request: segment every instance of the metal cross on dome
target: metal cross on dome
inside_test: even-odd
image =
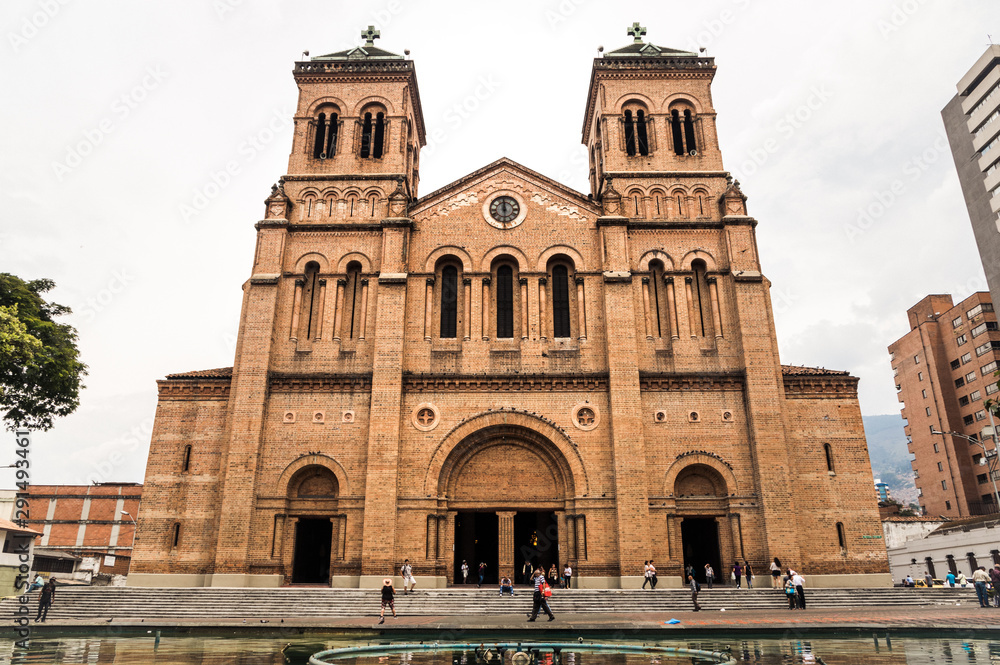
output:
[[[361,33],[362,38],[366,39],[366,46],[374,46],[374,40],[380,37],[380,31],[375,29],[374,25],[369,25],[367,29]]]
[[[646,27],[641,26],[639,22],[634,22],[631,27],[627,30],[627,34],[634,37],[634,43],[642,43],[642,38],[646,33]]]

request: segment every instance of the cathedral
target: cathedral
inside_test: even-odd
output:
[[[678,586],[689,564],[703,580],[705,563],[727,582],[733,562],[750,562],[762,579],[773,556],[806,575],[811,587],[891,585],[857,394],[858,379],[842,372],[780,364],[772,308],[745,196],[722,164],[711,92],[716,67],[711,57],[650,44],[636,23],[628,45],[595,58],[583,108],[582,141],[589,154],[589,193],[581,193],[504,157],[435,191],[419,195],[420,153],[426,131],[413,61],[376,46],[372,27],[363,46],[294,63],[299,96],[288,168],[266,199],[250,273],[243,287],[241,319],[233,367],[172,374],[161,380],[129,585],[146,586],[279,586],[293,583],[372,588],[408,559],[422,589],[461,583],[463,562],[476,574],[483,563],[487,582],[533,567],[571,566],[577,586],[593,588],[638,588],[646,560],[654,560],[662,585]]]

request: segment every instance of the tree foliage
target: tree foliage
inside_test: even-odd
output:
[[[44,430],[52,428],[54,417],[71,414],[78,407],[82,376],[86,376],[86,365],[79,360],[76,329],[69,325],[56,322],[54,318],[71,312],[67,307],[46,301],[41,295],[54,288],[54,282],[47,279],[25,281],[11,274],[0,273],[0,412],[7,428],[23,427]]]

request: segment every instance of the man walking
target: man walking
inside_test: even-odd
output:
[[[975,588],[981,607],[986,608],[990,607],[988,599],[987,587],[990,577],[986,572],[985,567],[981,566],[973,572],[973,579]]]
[[[48,611],[54,599],[55,583],[54,578],[50,577],[47,583],[41,588],[38,607],[35,622],[45,622]]]
[[[644,581],[641,589],[645,589],[647,584],[650,582],[650,567],[648,559],[647,561],[644,561]]]
[[[653,560],[649,560],[649,564],[650,578],[651,590],[655,590],[656,585],[658,581],[656,570]]]
[[[791,576],[792,583],[795,588],[798,601],[798,607],[803,610],[806,609],[806,605],[804,593],[804,578],[799,573],[790,570],[789,572]]]
[[[705,573],[707,585],[709,589],[713,589],[714,574],[714,570],[710,563],[705,563]]]
[[[416,584],[415,579],[412,574],[412,568],[407,558],[401,568],[401,575],[403,579],[404,587],[404,593],[415,590],[415,586]]]
[[[990,571],[990,577],[994,592],[994,604],[996,607],[1000,607],[1000,564],[995,564],[994,566]]]
[[[540,567],[535,570],[533,581],[534,585],[533,602],[532,611],[528,618],[528,622],[534,622],[540,610],[542,610],[549,616],[548,621],[553,621],[555,618],[548,605],[547,600],[543,592],[543,588],[546,584],[544,570]]]
[[[700,606],[697,599],[700,588],[698,582],[694,578],[693,574],[688,574],[688,583],[690,587],[692,595],[692,601],[694,605],[694,612],[700,611]]]

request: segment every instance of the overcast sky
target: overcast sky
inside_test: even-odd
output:
[[[91,368],[79,411],[34,438],[32,483],[142,482],[156,397],[155,381],[168,373],[232,365],[243,283],[249,276],[256,223],[271,185],[286,170],[297,91],[290,71],[305,49],[317,56],[359,43],[362,29],[372,23],[382,31],[379,46],[397,52],[412,50],[429,137],[441,130],[421,155],[421,194],[426,194],[504,155],[585,193],[588,174],[580,134],[591,64],[600,44],[611,50],[630,43],[625,27],[640,20],[653,44],[692,50],[704,45],[719,66],[713,90],[724,163],[741,181],[757,228],[764,273],[771,279],[782,362],[849,370],[860,379],[861,409],[867,415],[899,412],[886,346],[908,330],[904,311],[927,293],[953,293],[958,300],[986,285],[940,116],[959,79],[986,49],[989,32],[1000,38],[1000,4],[993,0],[844,0],[820,3],[785,0],[613,3],[596,0],[551,0],[490,2],[173,0],[169,2],[6,0],[0,10],[0,76],[4,103],[0,105],[0,271],[58,282],[50,298],[75,310],[66,320],[78,329],[83,359]],[[13,485],[12,473],[0,470],[0,487]],[[229,163],[235,175],[219,176]]]

